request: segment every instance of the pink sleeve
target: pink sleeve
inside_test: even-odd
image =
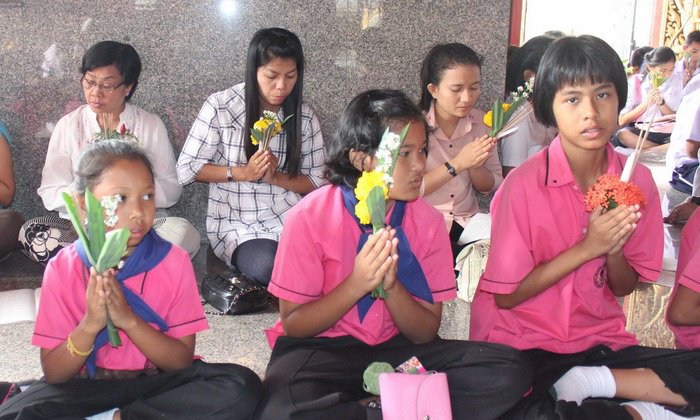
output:
[[[532,241],[530,235],[528,216],[530,209],[528,205],[510,205],[509,203],[528,203],[525,186],[521,185],[520,179],[527,174],[519,172],[509,177],[496,193],[492,201],[491,208],[492,225],[491,230],[491,245],[485,271],[479,283],[479,289],[496,294],[509,294],[515,291],[520,283],[535,267],[535,263],[530,245]],[[532,182],[535,182],[533,173]]]
[[[43,278],[39,306],[31,345],[51,349],[62,343],[83,318],[85,311],[86,297],[87,272],[74,251],[73,246],[69,246],[60,251],[57,255],[48,262]]]
[[[304,209],[304,203],[300,203],[291,209],[285,220],[284,228],[282,232],[275,260],[271,281],[268,287],[268,291],[279,298],[292,302],[301,304],[316,300],[321,296],[325,275],[323,264],[323,253],[318,244],[314,242],[312,221],[307,220],[310,213]],[[337,240],[343,240],[339,232],[335,232],[338,236]],[[333,221],[329,221],[327,225],[333,225]],[[331,210],[329,217],[334,217]],[[327,231],[326,234],[333,234]]]
[[[429,204],[421,200],[415,203],[411,203],[404,222],[405,231],[410,242],[412,250],[418,259],[420,263],[433,295],[434,302],[438,302],[450,300],[456,298],[456,283],[454,271],[454,261],[452,261],[452,252],[448,234],[442,216]]]
[[[678,270],[676,278],[676,283],[684,286],[695,292],[700,293],[700,212],[696,211],[691,217],[683,228],[682,232],[681,247],[678,262]]]
[[[623,251],[627,261],[640,276],[640,281],[653,282],[658,279],[662,265],[664,241],[663,224],[658,190],[654,182],[649,169],[642,165],[637,165],[634,176],[634,181],[644,192],[647,202],[642,211],[642,215],[634,232],[625,246]]]
[[[164,287],[171,287],[177,290],[169,304],[170,308],[161,314],[170,328],[165,334],[172,337],[184,337],[208,329],[208,325],[201,302],[193,267],[187,252],[174,245],[168,256],[158,265],[167,270]]]

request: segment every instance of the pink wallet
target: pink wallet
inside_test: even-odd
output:
[[[382,414],[384,420],[452,420],[451,404],[446,373],[411,374],[397,373],[380,373],[379,378],[379,384],[381,400]]]

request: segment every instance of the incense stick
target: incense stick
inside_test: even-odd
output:
[[[647,139],[656,115],[659,108],[658,104],[654,104],[652,111],[650,120],[647,122],[643,122],[635,146],[633,153],[629,157],[623,169],[620,180],[624,182],[629,182],[631,179],[640,154],[643,146]],[[646,125],[646,131],[644,128]]]

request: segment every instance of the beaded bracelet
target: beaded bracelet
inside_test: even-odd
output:
[[[70,334],[67,339],[66,344],[67,349],[72,357],[78,356],[85,357],[89,356],[93,350],[94,349],[94,345],[91,347],[89,351],[85,352],[79,350],[74,344],[71,339]]]

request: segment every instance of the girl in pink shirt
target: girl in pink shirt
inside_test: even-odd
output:
[[[676,274],[676,281],[675,288],[671,297],[666,315],[667,321],[676,338],[676,347],[686,349],[700,349],[700,343],[700,221],[700,212],[695,211],[683,228],[682,233],[681,245]]]
[[[583,196],[602,174],[620,175],[626,159],[613,151],[609,141],[617,126],[617,116],[625,101],[627,85],[624,69],[614,50],[602,40],[591,36],[561,38],[551,45],[542,59],[534,87],[533,106],[538,122],[559,128],[559,135],[551,145],[512,171],[492,201],[492,242],[488,262],[471,308],[471,339],[509,344],[526,352],[535,367],[533,391],[508,414],[518,419],[544,415],[566,418],[631,418],[676,415],[656,403],[672,406],[676,411],[694,415],[700,411],[699,353],[641,347],[633,335],[625,331],[624,312],[615,298],[631,293],[640,280],[654,282],[660,269],[663,243],[659,197],[649,170],[639,164],[632,180],[645,194],[647,203],[642,210],[637,206],[622,206],[604,211],[599,207],[588,214]],[[584,400],[589,397],[617,398],[631,401],[623,406],[612,400]]]
[[[76,189],[83,207],[82,196],[87,188],[99,199],[115,197],[119,202],[110,217],[112,228],[126,228],[130,230],[125,257],[116,268],[98,274],[91,266],[80,240],[60,251],[47,265],[42,285],[41,297],[32,344],[41,347],[40,355],[44,378],[0,406],[0,418],[72,418],[99,415],[103,418],[170,418],[247,419],[252,416],[260,395],[260,380],[255,373],[244,367],[231,364],[213,365],[194,358],[196,333],[209,328],[200,301],[192,266],[186,251],[160,238],[152,228],[155,211],[155,192],[153,168],[144,151],[130,141],[104,140],[92,144],[81,155],[76,175]],[[108,344],[106,325],[108,312],[121,339],[121,345],[115,348]]]
[[[280,299],[280,320],[268,333],[273,351],[264,379],[264,395],[259,414],[261,419],[366,419],[381,414],[364,400],[371,396],[363,390],[363,372],[371,362],[381,361],[397,366],[415,355],[427,370],[447,373],[453,414],[456,419],[494,419],[509,409],[530,386],[530,371],[519,352],[502,345],[440,339],[437,335],[441,320],[442,302],[455,297],[455,280],[450,259],[449,241],[442,217],[429,205],[418,198],[425,167],[427,148],[426,124],[421,112],[402,91],[375,90],[362,93],[352,100],[341,117],[338,130],[330,144],[325,173],[331,185],[322,187],[308,195],[289,212],[282,233],[269,291]],[[408,123],[411,127],[399,149],[386,214],[387,228],[370,235],[371,225],[361,225],[354,213],[356,201],[353,191],[362,172],[374,170],[375,154],[386,129],[398,134]],[[382,284],[386,293],[385,299],[372,298],[369,293]]]
[[[472,240],[483,239],[476,232],[482,230],[488,231],[488,226],[472,226],[472,217],[480,211],[476,192],[487,194],[495,191],[503,179],[500,162],[495,147],[495,140],[487,135],[489,129],[483,122],[484,112],[474,107],[481,94],[481,57],[469,47],[461,43],[439,44],[430,50],[423,62],[421,72],[421,95],[420,106],[425,114],[429,129],[429,149],[424,180],[425,199],[442,213],[449,231],[454,257],[470,240],[460,239],[465,229]],[[489,218],[480,218],[479,223],[490,223]]]

